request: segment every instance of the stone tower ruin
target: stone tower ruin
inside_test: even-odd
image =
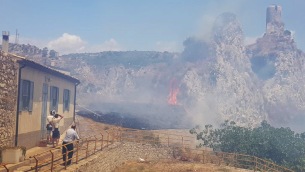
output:
[[[282,7],[278,5],[271,5],[267,8],[266,15],[266,34],[276,34],[278,35],[283,33],[284,31],[284,23],[282,21],[282,17],[281,19],[282,13]]]

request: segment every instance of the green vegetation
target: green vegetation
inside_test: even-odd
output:
[[[285,166],[296,171],[305,171],[305,133],[298,134],[293,131],[289,128],[277,128],[273,127],[264,120],[259,127],[255,128],[247,128],[238,126],[233,122],[226,121],[219,127],[221,128],[214,129],[212,125],[206,125],[202,131],[199,126],[197,126],[189,131],[191,134],[195,134],[197,136],[197,140],[202,140],[203,142],[198,146],[207,146],[219,151],[244,154],[251,155],[262,158],[270,160],[280,165]]]

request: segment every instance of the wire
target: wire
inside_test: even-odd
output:
[[[75,104],[78,106],[89,111],[98,116],[100,116],[100,114],[98,114],[92,110],[89,109],[78,104]]]
[[[94,115],[99,116],[101,115],[99,114],[98,114],[92,110],[89,109],[85,107],[78,104],[75,105],[80,106],[78,107],[82,108],[88,111],[93,113]],[[79,126],[80,122],[79,124],[79,119],[76,117],[78,125],[76,128],[80,128],[80,124]],[[89,125],[88,127],[90,128],[90,131],[94,131],[93,127]],[[80,137],[81,137],[80,134],[80,130],[78,129],[77,131]],[[95,132],[90,132],[93,133]],[[90,134],[89,135],[90,137]]]
[[[77,122],[74,121],[76,128],[76,130],[80,138],[81,138],[81,134],[80,129],[79,120],[77,116],[75,116],[75,120],[76,118]]]

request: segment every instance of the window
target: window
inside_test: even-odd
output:
[[[69,111],[70,99],[70,90],[66,89],[64,89],[63,96],[63,111]]]
[[[19,104],[21,112],[22,111],[32,111],[33,105],[33,97],[34,87],[34,83],[28,80],[21,80],[20,91],[20,100]]]
[[[50,111],[53,110],[54,110],[58,111],[58,107],[59,93],[59,88],[54,86],[51,86],[50,89]]]

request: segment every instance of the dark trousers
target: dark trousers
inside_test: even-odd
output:
[[[62,148],[63,161],[66,162],[66,154],[68,151],[68,154],[67,159],[68,157],[67,165],[70,165],[71,163],[72,158],[73,154],[73,150],[74,148],[73,143],[63,142],[62,145],[63,145]]]

